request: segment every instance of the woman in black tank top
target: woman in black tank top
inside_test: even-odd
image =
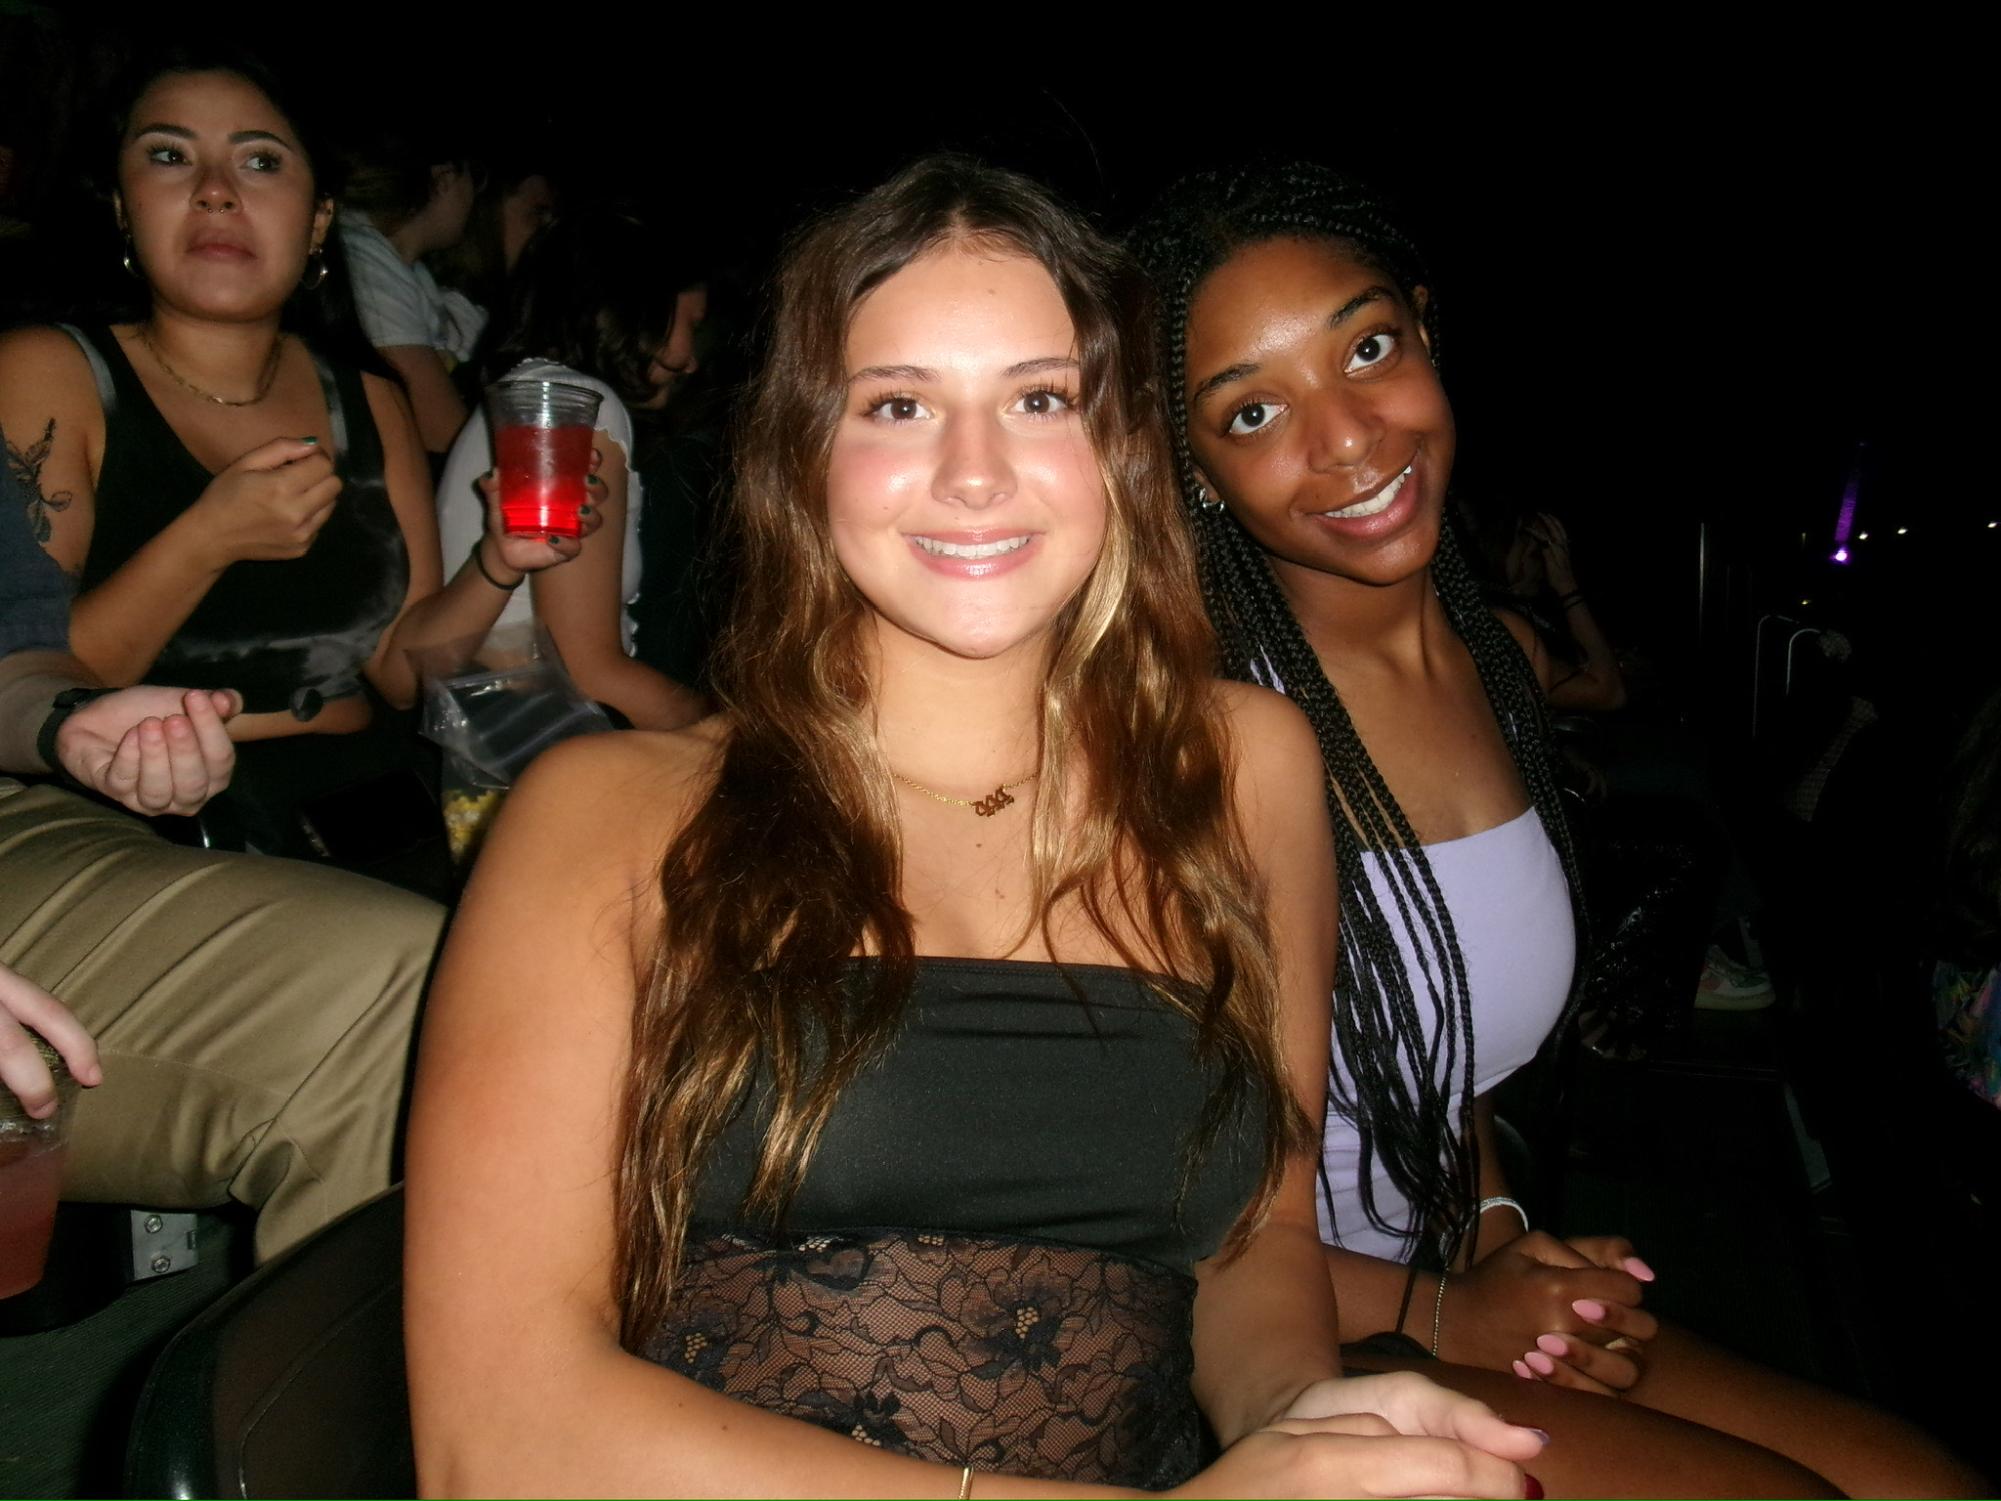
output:
[[[496,518],[446,583],[424,457],[401,395],[390,382],[341,361],[344,297],[329,187],[318,178],[309,122],[284,104],[274,78],[251,58],[186,55],[158,62],[129,94],[120,132],[116,202],[128,269],[145,294],[135,321],[90,328],[24,329],[0,338],[0,425],[8,435],[10,465],[28,483],[37,538],[76,581],[72,650],[109,685],[155,680],[235,690],[243,700],[231,734],[241,742],[288,741],[288,748],[246,754],[238,780],[264,780],[249,821],[258,846],[289,853],[299,842],[286,803],[395,759],[397,746],[353,739],[376,718],[369,696],[406,708],[418,692],[411,649],[483,634],[525,572],[573,557],[580,543],[504,536]]]
[[[1031,182],[952,157],[924,162],[798,238],[781,269],[768,363],[748,396],[733,499],[742,579],[716,668],[722,714],[684,730],[587,737],[550,752],[511,795],[466,897],[430,998],[408,1150],[407,1349],[420,1478],[427,1493],[1085,1496],[1186,1486],[1188,1495],[1520,1495],[1540,1438],[1417,1377],[1342,1379],[1311,1194],[1333,975],[1332,856],[1317,747],[1299,714],[1265,691],[1218,683],[1156,421],[1142,284],[1130,262]],[[506,1254],[495,1254],[493,1206],[506,1204]]]

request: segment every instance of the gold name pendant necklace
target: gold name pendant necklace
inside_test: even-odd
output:
[[[1034,781],[1039,773],[1032,773],[1020,779],[997,786],[992,792],[978,799],[968,799],[945,795],[927,787],[904,775],[892,772],[896,779],[913,790],[941,804],[971,808],[977,816],[987,819],[1018,801],[1012,794],[1014,790]]]

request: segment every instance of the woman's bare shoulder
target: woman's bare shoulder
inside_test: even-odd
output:
[[[1213,698],[1231,738],[1241,768],[1294,773],[1308,771],[1317,779],[1322,773],[1321,753],[1315,732],[1303,712],[1284,695],[1257,685],[1218,679],[1210,684]]]
[[[66,397],[87,396],[94,405],[97,386],[85,353],[73,337],[61,328],[46,325],[17,327],[0,334],[0,385],[24,398],[32,391],[43,404],[60,405]]]
[[[677,834],[710,790],[728,731],[722,715],[673,731],[626,730],[569,740],[538,757],[508,798],[508,810],[519,821],[560,824],[600,852],[639,845],[657,854]]]

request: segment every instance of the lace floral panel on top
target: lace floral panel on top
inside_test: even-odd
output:
[[[1112,1253],[1037,1241],[895,1231],[766,1236],[736,1231],[693,1238],[671,1314],[639,1353],[727,1395],[898,1453],[954,1467],[1152,1489],[1178,1485],[1197,1469],[1201,1422],[1191,1392],[1193,1280],[1181,1273]]]

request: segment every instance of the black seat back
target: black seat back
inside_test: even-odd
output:
[[[128,1494],[181,1497],[391,1497],[416,1495],[401,1329],[402,1189],[398,1187],[347,1215],[238,1285],[177,1335],[158,1359],[142,1392],[127,1461]]]

